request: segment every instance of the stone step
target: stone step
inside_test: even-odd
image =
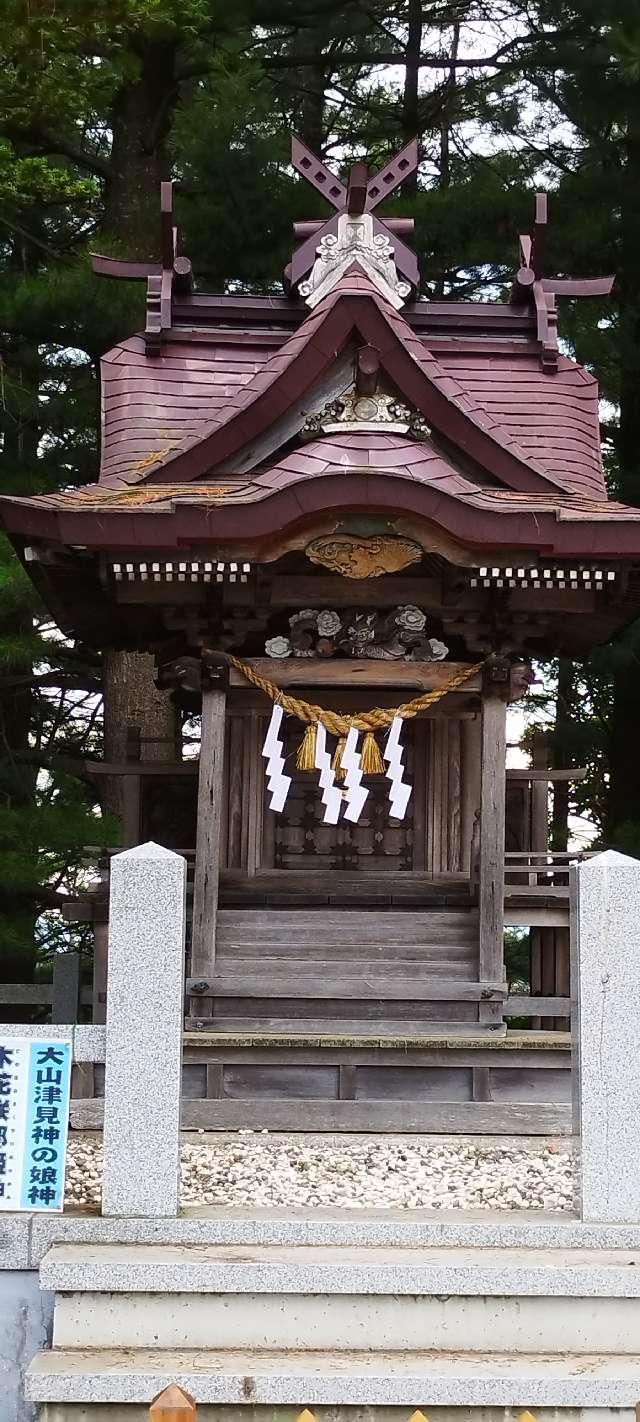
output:
[[[570,1297],[392,1294],[171,1293],[56,1294],[54,1311],[53,1348],[209,1349],[270,1349],[303,1353],[320,1349],[345,1357],[354,1348],[382,1354],[390,1349],[461,1351],[481,1355],[488,1347],[526,1356],[532,1345],[550,1355],[587,1356],[596,1350],[619,1355],[637,1353],[640,1328],[640,1303],[637,1298],[599,1297],[596,1308],[593,1297]]]
[[[550,1214],[537,1211],[453,1211],[380,1207],[356,1208],[331,1206],[307,1208],[188,1207],[178,1219],[116,1219],[66,1212],[62,1215],[3,1215],[0,1256],[5,1268],[37,1267],[56,1242],[88,1247],[101,1245],[246,1246],[354,1246],[417,1249],[449,1248],[458,1249],[581,1251],[640,1252],[640,1225],[584,1223],[569,1214]]]
[[[45,1256],[40,1271],[41,1288],[55,1292],[53,1348],[208,1349],[334,1350],[341,1354],[356,1346],[374,1351],[429,1348],[483,1353],[489,1338],[493,1348],[527,1354],[534,1338],[537,1348],[551,1354],[636,1353],[640,1318],[640,1252],[627,1251],[347,1247],[298,1246],[56,1245]]]
[[[132,1350],[55,1350],[37,1355],[26,1374],[26,1396],[33,1403],[61,1404],[44,1415],[61,1421],[78,1415],[64,1405],[145,1404],[171,1382],[190,1392],[199,1404],[322,1406],[398,1406],[427,1409],[432,1406],[545,1408],[634,1408],[640,1391],[640,1354],[614,1358],[601,1353],[579,1358],[532,1353],[527,1355],[414,1352],[410,1351],[377,1353],[356,1351],[343,1355],[318,1351],[304,1354],[268,1351]],[[91,1418],[91,1412],[83,1410],[82,1418]]]
[[[640,1249],[446,1248],[419,1248],[313,1245],[106,1244],[54,1244],[41,1262],[41,1287],[55,1292],[208,1294],[229,1293],[376,1295],[466,1295],[527,1297],[640,1298]]]

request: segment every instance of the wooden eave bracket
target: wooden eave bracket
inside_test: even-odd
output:
[[[557,317],[556,296],[595,298],[607,297],[613,289],[614,276],[594,278],[550,278],[543,275],[543,253],[548,217],[547,194],[536,193],[533,234],[522,234],[519,239],[520,266],[515,275],[510,299],[512,305],[529,305],[535,314],[537,340],[540,348],[542,368],[549,373],[556,373],[558,366]]]
[[[174,295],[184,296],[190,294],[193,284],[191,259],[181,254],[180,231],[174,221],[173,206],[173,182],[162,182],[160,197],[160,228],[161,262],[132,262],[91,253],[92,270],[98,275],[127,280],[145,280],[147,284],[146,300],[145,351],[148,356],[157,356],[172,325],[172,307]]]

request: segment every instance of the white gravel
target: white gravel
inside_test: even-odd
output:
[[[571,1210],[573,1201],[572,1157],[567,1142],[497,1140],[493,1138],[392,1137],[377,1136],[344,1138],[241,1132],[232,1137],[191,1136],[184,1139],[181,1152],[181,1205],[268,1207],[273,1206],[317,1206],[503,1210]],[[100,1138],[70,1138],[65,1201],[68,1207],[98,1207],[101,1193],[102,1147]]]

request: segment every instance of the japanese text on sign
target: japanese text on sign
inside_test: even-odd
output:
[[[61,1210],[63,1206],[66,1150],[72,1053],[70,1039],[31,1039],[26,1037],[0,1038],[0,1210]]]

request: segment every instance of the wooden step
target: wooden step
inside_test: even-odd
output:
[[[220,953],[253,953],[258,948],[275,956],[320,950],[321,957],[329,950],[385,949],[389,956],[399,956],[406,950],[422,952],[429,948],[445,951],[449,948],[459,951],[477,945],[478,917],[476,910],[407,911],[403,910],[338,910],[329,908],[314,911],[270,909],[220,910],[217,923],[217,940]]]
[[[192,979],[187,980],[187,992],[193,994],[194,990],[217,997],[285,999],[380,999],[386,1002],[401,1001],[437,1001],[454,1002],[503,1001],[507,994],[507,982],[474,982],[414,973],[409,976],[384,971],[379,968],[353,976],[349,965],[344,965],[341,972],[335,963],[320,972],[315,964],[312,969],[304,961],[270,970],[259,960],[246,960],[240,969],[221,968],[210,980]]]
[[[476,975],[469,970],[470,960],[475,964],[476,954],[471,955],[467,949],[462,949],[455,955],[453,949],[409,949],[400,956],[388,957],[382,947],[377,954],[372,947],[362,948],[334,949],[322,955],[322,944],[314,950],[305,948],[304,955],[267,952],[258,954],[247,951],[240,953],[227,949],[216,952],[216,971],[223,975],[255,972],[261,972],[266,979],[270,974],[292,977],[298,973],[332,975],[342,972],[347,976],[366,976],[373,974],[395,977],[446,978],[463,982]]]
[[[351,1016],[336,1015],[334,1002],[326,1015],[321,1015],[318,1003],[305,1003],[305,1011],[299,1010],[298,1015],[286,1010],[286,1004],[249,1001],[256,1009],[253,1015],[239,1007],[235,999],[231,1011],[216,1013],[213,1019],[206,1019],[206,1030],[237,1033],[318,1034],[331,1037],[370,1038],[372,1033],[401,1042],[410,1036],[449,1039],[468,1036],[476,1038],[484,1032],[490,1037],[506,1036],[505,1025],[482,1027],[477,1022],[477,1014],[469,1004],[466,1008],[466,1015],[454,1019],[450,1005],[443,1016],[426,1015],[422,1018],[415,1016],[399,1017],[396,1005],[382,1004],[378,1015],[363,1015],[360,1004],[343,1004],[351,1008]],[[193,1029],[200,1020],[195,1016],[187,1019],[187,1029]]]

